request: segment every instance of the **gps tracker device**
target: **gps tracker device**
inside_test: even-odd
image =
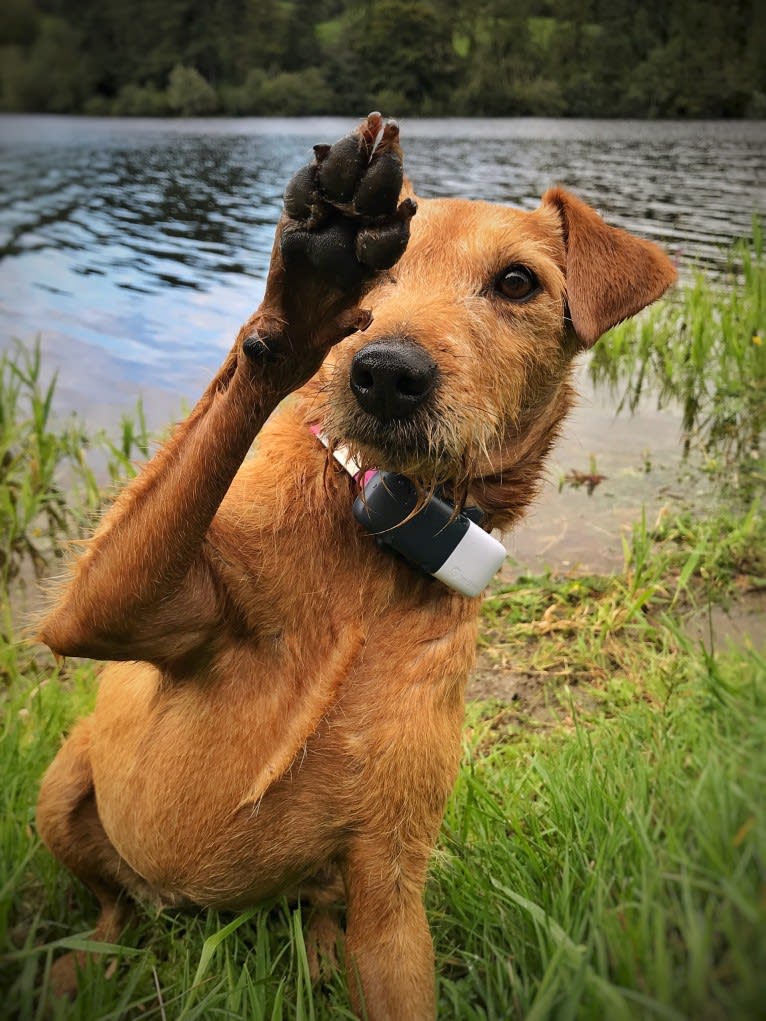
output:
[[[353,513],[357,521],[375,536],[380,545],[395,550],[411,563],[462,594],[472,597],[480,594],[500,567],[507,553],[501,543],[478,526],[475,519],[481,520],[481,512],[475,507],[456,514],[453,506],[438,495],[432,495],[417,513],[413,513],[418,503],[418,491],[409,479],[398,473],[378,471],[363,480],[363,491],[354,502]]]

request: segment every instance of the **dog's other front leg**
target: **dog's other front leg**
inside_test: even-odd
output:
[[[403,850],[392,856],[388,847],[383,857],[379,843],[356,846],[347,858],[343,869],[347,900],[347,915],[345,953],[350,994],[355,1013],[369,1021],[432,1021],[435,1017],[435,989],[433,944],[423,902],[428,856],[422,848],[414,851]]]
[[[372,114],[355,132],[331,146],[315,146],[315,160],[292,179],[285,194],[285,209],[277,231],[263,304],[243,327],[227,359],[188,418],[118,498],[77,563],[72,581],[40,628],[40,639],[57,653],[105,659],[140,659],[166,666],[205,646],[208,655],[229,639],[226,626],[232,611],[220,572],[213,518],[256,434],[280,400],[314,375],[333,344],[370,323],[370,314],[359,307],[362,295],[378,273],[394,264],[407,245],[414,202],[397,202],[403,174],[396,124],[384,125],[380,114]]]

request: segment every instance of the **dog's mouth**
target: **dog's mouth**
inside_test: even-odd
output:
[[[385,421],[364,413],[354,414],[346,425],[342,442],[352,450],[360,464],[430,480],[438,480],[451,473],[454,465],[454,456],[446,444],[437,420],[423,408],[415,417]]]
[[[456,493],[462,490],[478,464],[478,452],[470,441],[463,415],[449,414],[436,393],[413,415],[406,418],[383,420],[364,412],[347,392],[339,405],[327,406],[322,421],[322,429],[331,447],[344,447],[363,472],[375,469],[403,474],[425,492],[432,491],[438,486],[446,486]]]

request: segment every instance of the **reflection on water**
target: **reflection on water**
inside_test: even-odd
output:
[[[48,364],[59,369],[61,404],[82,410],[90,421],[113,422],[139,391],[145,395],[150,423],[158,426],[177,410],[182,397],[191,403],[260,297],[285,181],[308,156],[313,141],[332,141],[350,128],[347,120],[132,121],[0,116],[0,347],[13,336],[29,339],[39,333]],[[548,185],[561,182],[598,207],[612,222],[662,242],[684,265],[696,260],[715,269],[726,258],[722,245],[749,231],[753,210],[766,210],[766,124],[741,122],[681,123],[525,120],[498,121],[405,121],[402,126],[408,171],[421,195],[461,195],[533,208]]]

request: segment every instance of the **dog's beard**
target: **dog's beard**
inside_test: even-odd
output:
[[[348,373],[336,366],[334,371],[322,380],[314,393],[309,413],[319,423],[330,448],[345,448],[363,472],[376,469],[397,472],[407,476],[424,493],[433,492],[438,486],[460,506],[472,480],[495,470],[495,463],[500,462],[509,427],[514,431],[516,416],[512,409],[499,408],[485,396],[480,403],[472,402],[469,394],[445,385],[438,387],[410,417],[384,421],[367,412],[359,405],[348,384]]]
[[[345,406],[328,408],[323,419],[323,429],[331,448],[345,447],[363,472],[374,469],[398,472],[406,476],[424,493],[432,492],[439,486],[444,487],[456,503],[462,505],[470,481],[478,472],[479,466],[491,463],[490,450],[496,446],[497,439],[489,421],[479,428],[475,419],[467,420],[454,411],[450,414],[436,402],[430,402],[410,417],[385,422],[361,410],[355,402],[349,401]]]
[[[383,421],[364,411],[351,399],[338,406],[329,406],[321,423],[327,438],[334,447],[344,446],[363,470],[376,469],[399,472],[428,487],[442,482],[453,475],[461,460],[458,444],[455,437],[433,407],[421,407],[412,417]]]
[[[345,445],[363,470],[374,468],[401,473],[427,486],[442,482],[454,474],[456,466],[456,452],[440,423],[432,421],[431,416],[419,413],[411,418],[384,422],[370,415],[362,413],[351,416],[350,421],[338,422],[338,430],[329,429],[329,439],[337,445]]]

